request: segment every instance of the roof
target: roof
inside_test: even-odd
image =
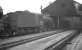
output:
[[[54,2],[47,7],[42,10],[42,13],[45,14],[45,13],[49,14],[53,16],[69,16],[76,15],[76,11],[74,6],[73,3],[75,1],[71,0],[58,0]],[[62,12],[63,12],[63,13],[62,14]]]

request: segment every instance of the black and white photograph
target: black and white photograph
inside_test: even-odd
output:
[[[82,50],[82,0],[0,0],[0,50]]]

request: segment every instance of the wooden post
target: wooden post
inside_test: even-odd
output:
[[[58,21],[57,26],[58,30],[60,26],[60,16],[58,16]]]

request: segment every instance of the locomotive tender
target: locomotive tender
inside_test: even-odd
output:
[[[35,33],[39,33],[40,31],[40,17],[39,17],[35,14],[25,11],[16,11],[18,12],[10,13],[6,14],[9,16],[6,18],[7,23],[8,23],[10,28],[8,29],[10,33],[11,31],[11,33],[15,32],[14,35],[25,34]]]
[[[40,25],[41,27],[40,22],[40,17],[37,15],[33,13],[31,13],[27,11],[18,11],[14,12],[8,13],[7,14],[2,16],[0,20],[0,36],[6,36],[19,35],[27,34],[34,33],[39,33],[40,31]]]
[[[30,34],[43,32],[48,31],[51,27],[50,26],[54,24],[50,22],[52,22],[52,20],[50,18],[45,16],[47,18],[42,17],[44,16],[40,14],[31,13],[27,11],[15,11],[17,12],[13,12],[7,13],[5,16],[4,14],[0,20],[1,23],[0,24],[1,25],[0,29],[1,27],[4,28],[0,30],[1,32],[0,36],[12,36],[19,35]],[[4,27],[2,27],[2,26],[3,26]],[[46,28],[46,26],[47,26],[47,27]]]

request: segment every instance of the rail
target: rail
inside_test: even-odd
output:
[[[30,42],[36,40],[47,37],[53,35],[57,33],[59,33],[65,30],[59,31],[61,30],[57,31],[52,31],[46,34],[41,35],[29,38],[21,40],[8,43],[4,43],[0,45],[0,50],[4,50],[15,46],[22,45],[22,44]],[[52,33],[53,32],[55,33]]]
[[[59,41],[48,47],[43,50],[62,50],[63,47],[67,44],[71,44],[70,41],[71,40],[78,35],[78,31],[73,32],[72,34],[70,34]]]
[[[24,43],[24,44],[17,46],[8,49],[8,50],[49,50],[50,49],[51,50],[53,47],[50,47],[50,46],[53,46],[53,45],[55,46],[54,48],[57,48],[57,46],[59,46],[61,44],[64,43],[64,41],[67,41],[69,39],[70,35],[74,36],[76,34],[76,31],[72,30],[71,31],[65,31],[57,34],[52,35],[47,37],[43,38],[28,43]],[[64,40],[65,38],[66,40]],[[50,47],[50,48],[49,47]],[[46,49],[47,48],[47,49]]]

